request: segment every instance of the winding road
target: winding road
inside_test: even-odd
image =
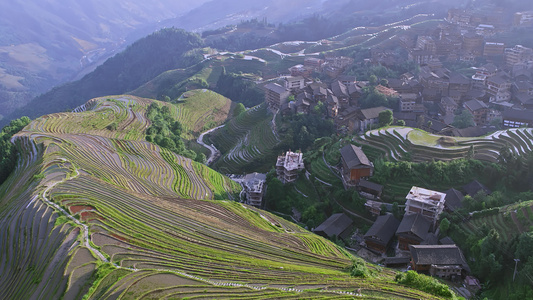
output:
[[[220,155],[220,151],[212,144],[208,145],[203,142],[204,135],[212,132],[225,126],[226,125],[222,125],[208,130],[200,134],[200,135],[197,139],[197,143],[201,145],[210,150],[210,155],[207,159],[205,165],[210,165],[216,158],[216,157]]]

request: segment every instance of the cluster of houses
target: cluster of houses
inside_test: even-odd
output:
[[[384,260],[385,265],[396,266],[408,263],[413,270],[429,273],[430,275],[450,279],[457,279],[464,278],[470,271],[461,251],[449,237],[438,240],[438,227],[440,214],[444,211],[452,212],[461,207],[465,195],[475,196],[479,192],[490,194],[491,191],[478,181],[475,180],[463,187],[464,193],[453,188],[443,192],[434,191],[414,186],[406,196],[405,213],[400,221],[391,214],[380,215],[364,236],[364,243],[366,248],[377,254],[385,254],[396,236],[398,251],[409,251],[409,257],[388,257]]]
[[[283,85],[278,83],[270,83],[265,86],[265,100],[268,104],[270,109],[274,111],[279,111],[284,114],[297,113],[309,114],[313,108],[322,103],[325,108],[325,117],[333,119],[338,131],[343,131],[356,132],[363,131],[378,123],[378,116],[380,112],[389,109],[382,106],[373,108],[361,109],[358,104],[358,100],[362,95],[362,87],[367,83],[356,82],[354,76],[339,76],[334,81],[329,84],[323,82],[309,81],[305,78],[300,76],[289,76],[284,78]],[[386,89],[386,87],[378,86],[378,90],[381,87]],[[291,101],[291,95],[294,99]]]
[[[445,211],[452,212],[462,207],[462,203],[465,195],[474,196],[479,193],[491,194],[490,190],[479,182],[475,180],[463,187],[463,192],[452,188],[444,192],[440,192],[413,186],[405,198],[405,212],[403,218],[399,221],[393,214],[381,212],[384,202],[379,202],[383,186],[367,180],[373,175],[374,166],[359,147],[349,144],[340,149],[341,158],[340,169],[345,188],[356,188],[367,200],[366,206],[377,219],[363,237],[365,248],[381,257],[385,257],[384,265],[394,267],[402,267],[409,265],[411,269],[447,279],[458,280],[465,277],[470,271],[467,263],[461,251],[449,237],[438,239],[439,216]],[[351,219],[343,213],[339,213],[332,216],[312,231],[318,234],[330,238],[334,236],[343,239],[350,237],[353,223]],[[386,252],[394,246],[397,257],[386,257]],[[474,285],[477,281],[468,277]]]
[[[446,22],[439,25],[436,29],[400,37],[400,45],[408,52],[407,59],[420,66],[418,74],[406,73],[396,78],[385,78],[384,84],[375,86],[376,91],[388,97],[399,98],[399,104],[394,113],[395,121],[403,120],[407,126],[422,128],[432,133],[457,136],[478,136],[493,130],[495,126],[509,128],[533,125],[533,49],[519,45],[507,45],[496,40],[495,34],[509,29],[511,25],[505,23],[504,11],[489,7],[482,11],[450,10]],[[356,77],[343,75],[343,71],[355,62],[351,58],[339,56],[328,56],[323,59],[314,57],[306,57],[304,64],[289,68],[290,76],[285,76],[283,83],[270,83],[265,86],[265,99],[272,110],[288,113],[308,113],[320,102],[327,107],[326,116],[332,118],[340,132],[357,132],[366,130],[377,121],[378,113],[388,108],[380,107],[361,109],[357,100],[362,96],[362,90],[369,82],[356,81]],[[354,63],[394,66],[407,60],[396,51],[371,49],[371,59]],[[455,62],[460,61],[473,62],[477,59],[486,60],[486,64],[472,69],[475,75],[467,76],[443,67],[443,62]],[[454,119],[463,109],[473,115],[474,128],[460,129],[452,127]],[[518,27],[532,26],[532,12],[519,12],[514,15],[513,26]],[[311,77],[314,72],[326,73],[332,80],[328,83],[313,81]]]

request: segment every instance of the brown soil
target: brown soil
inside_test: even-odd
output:
[[[69,209],[72,215],[76,214],[81,211],[89,211],[94,210],[94,208],[90,206],[72,205],[74,206],[70,206]]]

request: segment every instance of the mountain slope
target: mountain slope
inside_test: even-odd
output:
[[[60,83],[74,79],[76,74],[93,69],[97,65],[131,42],[158,29],[158,21],[177,17],[202,4],[205,0],[191,2],[162,0],[148,2],[133,0],[103,1],[99,0],[81,1],[45,1],[29,0],[4,2],[0,11],[0,113],[4,115],[25,104],[34,97]],[[135,33],[149,26],[150,30],[137,35]]]
[[[246,295],[259,298],[352,298],[354,289],[360,288],[363,295],[375,298],[435,298],[430,295],[396,284],[393,280],[394,272],[369,266],[374,275],[367,280],[349,276],[348,270],[354,257],[330,242],[271,214],[231,201],[212,201],[214,195],[235,192],[241,188],[225,177],[204,166],[143,141],[143,129],[149,125],[143,114],[151,100],[127,96],[118,96],[113,99],[102,98],[93,100],[73,113],[54,114],[38,118],[13,138],[22,152],[18,168],[0,188],[0,253],[6,254],[0,262],[0,288],[6,298],[39,299],[78,299],[85,295],[90,299],[144,299],[170,297],[202,296],[206,298],[234,298]],[[117,121],[117,130],[108,130],[106,124]]]
[[[109,59],[95,70],[81,79],[53,89],[49,92],[36,97],[26,106],[13,112],[6,120],[15,118],[20,115],[27,115],[33,118],[40,115],[70,109],[83,104],[90,99],[101,96],[121,94],[134,89],[165,71],[171,69],[188,67],[200,61],[202,57],[188,51],[202,46],[203,42],[197,35],[173,28],[167,28],[150,35],[134,43],[124,51]]]

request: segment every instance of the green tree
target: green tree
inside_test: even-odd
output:
[[[446,218],[445,218],[441,220],[439,227],[440,231],[442,235],[446,235],[450,227],[450,221]]]
[[[27,117],[25,116],[18,119],[12,120],[8,125],[4,127],[0,133],[0,184],[4,182],[16,165],[18,149],[15,145],[11,143],[12,136],[18,132],[32,121]]]
[[[378,118],[380,127],[389,126],[393,121],[393,115],[392,111],[387,109],[379,113]]]
[[[531,257],[533,257],[532,251],[533,247],[533,232],[524,232],[519,236],[519,240],[516,251],[515,252],[515,257],[519,259],[524,262]]]
[[[377,84],[378,80],[377,76],[376,75],[372,75],[369,77],[369,81],[370,85],[375,86]]]
[[[406,124],[404,120],[398,120],[397,123],[399,126],[406,126]]]
[[[291,102],[295,101],[295,96],[293,95],[289,95],[287,99],[287,102]]]
[[[473,121],[473,116],[469,111],[465,110],[463,110],[460,114],[455,116],[452,125],[453,126],[461,129],[469,127],[475,126],[474,119]]]
[[[233,116],[235,117],[241,114],[241,113],[246,111],[246,110],[245,106],[241,103],[238,103],[235,108],[233,112]]]

